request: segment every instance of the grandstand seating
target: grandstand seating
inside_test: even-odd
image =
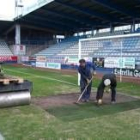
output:
[[[111,33],[112,32],[105,32],[101,33],[97,33],[92,37],[100,37],[107,36],[120,35],[124,34],[126,31],[127,30],[123,30],[119,31],[115,31]]]
[[[0,40],[0,56],[9,56],[13,55],[11,51],[8,46],[4,40]]]
[[[58,53],[67,48],[68,48],[68,47],[73,45],[73,42],[62,42],[64,43],[59,43],[52,46],[48,48],[47,48],[44,50],[36,54],[38,57],[38,55],[41,56],[39,55],[53,56],[58,54],[56,53]]]
[[[49,46],[47,45],[26,45],[26,54],[27,56],[31,56],[38,52],[47,48]]]
[[[140,41],[139,43],[140,37],[131,37],[123,39],[122,44],[119,42],[120,43],[116,42],[118,43],[113,42],[112,44],[112,41],[108,39],[108,40],[99,41],[100,46],[103,46],[98,48],[100,49],[96,50],[98,51],[93,52],[93,56],[98,57],[103,57],[112,56],[112,57],[116,56],[117,57],[118,55],[118,58],[121,54],[121,44],[122,46],[122,56],[127,57],[136,57],[140,56],[140,52],[138,48],[140,47]]]
[[[38,56],[42,55],[51,56],[58,56],[56,55],[60,56],[58,55],[62,56],[65,56],[66,55],[65,52],[66,51],[70,48],[72,49],[72,53],[73,53],[73,49],[74,49],[76,44],[77,44],[76,49],[78,48],[78,40],[83,37],[71,37],[66,39],[65,39],[61,42],[51,46],[51,47],[45,49],[45,50],[41,51],[35,55]],[[64,51],[64,55],[63,53]],[[76,54],[77,56],[77,53]]]
[[[139,58],[140,54],[140,37],[130,37],[128,38],[124,38],[122,41],[122,45],[121,43],[116,41],[116,42],[109,39],[97,41],[91,41],[93,40],[84,43],[83,45],[82,43],[82,53],[81,51],[82,57],[87,57],[87,56],[100,58],[109,57],[107,56],[114,57],[119,57],[121,54],[121,44],[122,46],[122,56],[127,57],[134,57],[137,59]],[[54,45],[42,51],[35,55],[44,55],[51,59],[52,59],[57,60],[55,59],[56,57],[58,62],[59,61],[58,59],[59,57],[61,63],[63,59],[60,59],[67,56],[78,56],[78,43],[79,37],[72,37],[68,39],[66,39],[60,43]]]

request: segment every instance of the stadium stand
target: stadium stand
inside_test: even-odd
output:
[[[37,57],[39,55],[40,57],[40,55],[53,56],[60,52],[62,50],[63,50],[72,45],[73,42],[61,42],[63,43],[59,43],[52,46],[48,48],[47,48],[44,50],[36,54]]]
[[[47,48],[49,46],[45,45],[26,45],[26,54],[27,56],[31,56],[38,52]]]
[[[21,31],[21,36],[20,40],[21,44],[26,45],[26,55],[29,56],[35,55],[36,56],[47,56],[47,60],[56,62],[57,61],[62,61],[65,57],[72,56],[78,56],[78,40],[81,38],[92,37],[97,37],[112,36],[131,33],[140,32],[139,25],[135,25],[140,23],[140,14],[138,4],[139,6],[139,1],[132,1],[128,3],[122,2],[116,0],[111,2],[107,1],[105,2],[100,0],[96,1],[88,1],[84,0],[80,1],[60,0],[56,0],[54,1],[49,1],[41,6],[37,7],[31,12],[24,14],[14,18],[13,21],[17,21],[16,22],[0,21],[0,32],[2,37],[6,35],[7,39],[12,38],[10,39],[15,40],[15,32],[19,28],[16,28],[17,23],[20,25]],[[120,44],[112,43],[111,40],[102,41],[90,42],[82,46],[82,56],[97,57],[120,56]],[[138,50],[139,44],[140,46],[139,38],[135,38],[131,37],[123,40],[122,43],[122,56],[139,57],[140,53]],[[56,44],[50,45],[45,43],[56,38],[57,35],[62,35],[70,38],[67,38]],[[82,36],[71,37],[75,34],[79,35],[81,34],[85,34],[90,31],[90,35]],[[117,8],[120,4],[122,8]],[[16,44],[15,42],[10,45]],[[126,28],[123,26],[129,26]],[[108,29],[110,30],[103,30]]]
[[[120,52],[121,54],[120,48],[121,50],[121,44],[119,43],[112,42],[111,40],[104,40],[102,41],[96,43],[98,44],[92,44],[95,46],[99,46],[97,51],[95,52],[93,52],[93,56],[99,57],[103,57],[112,56],[112,57],[116,56],[116,57],[121,55]],[[140,37],[131,37],[123,39],[122,43],[122,56],[127,57],[138,57],[140,54],[140,52],[138,50],[140,43],[139,41]]]
[[[78,41],[80,37],[72,37],[70,38],[65,40],[46,49],[36,54],[36,56],[47,56],[48,60],[48,62],[55,62],[64,63],[64,59],[65,57],[74,56],[78,56]],[[104,58],[109,56],[112,57],[119,57],[121,54],[121,44],[117,42],[115,44],[115,39],[112,43],[112,40],[109,39],[107,40],[93,41],[86,43],[83,45],[82,46],[82,57],[91,57]],[[127,38],[124,38],[122,41],[122,56],[127,57],[135,57],[137,61],[138,60],[140,55],[140,37],[131,37]]]
[[[0,56],[9,56],[13,55],[10,49],[4,40],[0,40]]]
[[[78,37],[77,35],[77,37],[73,37],[66,39],[59,43],[49,47],[42,51],[36,54],[36,56],[40,55],[53,56],[77,56],[78,54],[78,40],[81,38],[85,38],[85,36]],[[107,41],[103,41],[97,42],[99,41],[93,43],[93,42],[86,44],[82,47],[82,55],[85,56],[90,56],[105,57],[109,55],[117,56],[121,54],[118,53],[119,49],[117,48],[121,46],[120,45],[119,43],[116,47],[116,45],[110,42],[112,41],[109,40]],[[123,50],[125,51],[125,50],[129,51],[129,47],[134,46],[136,46],[138,42],[139,38],[131,38],[127,39],[124,39],[123,42],[123,46],[124,46]],[[117,35],[124,34],[124,31],[116,31],[113,33],[98,33],[98,36],[96,33],[94,37],[99,37],[113,35]],[[123,55],[129,56],[129,53],[124,53]],[[132,52],[132,49],[131,50]]]
[[[69,54],[73,53],[74,48],[76,48],[78,52],[78,41],[80,38],[84,38],[84,36],[80,36],[82,37],[71,37],[63,40],[63,41],[51,46],[50,47],[45,49],[45,50],[41,51],[35,55],[38,56],[43,56],[41,55],[50,56],[66,56],[67,49],[68,51],[69,49],[71,50],[67,53]],[[77,51],[76,54],[74,55],[77,55]]]
[[[100,37],[107,36],[120,35],[124,34],[126,31],[127,30],[122,30],[118,31],[115,31],[111,33],[112,32],[105,32],[101,33],[97,33],[92,37]],[[127,31],[129,31],[128,29]]]

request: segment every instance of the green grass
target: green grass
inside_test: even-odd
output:
[[[55,107],[47,109],[48,112],[57,118],[63,121],[74,121],[86,119],[96,117],[107,115],[117,114],[115,113],[117,113],[126,111],[139,108],[140,106],[140,100],[136,101],[123,103],[121,103],[117,105],[108,105],[98,106],[92,103],[85,104],[79,105],[67,106],[59,107]]]
[[[61,71],[58,72],[42,71],[31,68],[23,68],[19,67],[5,66],[5,73],[11,75],[19,76],[29,80],[33,81],[34,85],[34,89],[33,96],[39,96],[54,95],[62,93],[66,93],[77,92],[79,91],[79,87],[77,85],[77,75],[73,74],[74,75],[68,75],[61,73]],[[131,83],[124,83],[126,82],[119,83],[118,81],[117,91],[119,91],[127,94],[136,96],[140,96],[139,90],[140,92],[140,88],[139,84]],[[94,78],[93,87],[96,89],[100,81],[101,80],[95,79]],[[61,80],[63,82],[55,81],[55,80]],[[53,78],[54,80],[53,80],[47,79],[49,78]],[[66,82],[68,83],[65,83]]]
[[[39,107],[34,105],[0,109],[0,133],[4,136],[6,140],[140,140],[140,100],[136,101],[130,102],[113,105],[105,105],[98,107],[92,103],[81,105],[76,105],[59,107],[55,107],[44,110]],[[60,72],[54,73],[55,72],[42,71],[31,68],[22,68],[10,66],[6,66],[4,67],[6,74],[12,75],[19,76],[32,81],[34,84],[34,88],[32,96],[43,96],[54,95],[63,93],[78,92],[80,88],[69,83],[77,84],[77,75],[67,75]],[[139,96],[140,86],[136,84],[130,83],[118,83],[117,90],[122,92],[126,94],[132,95]],[[95,79],[93,85],[95,89],[100,81]],[[53,78],[58,80],[62,80],[62,83],[48,78]]]
[[[32,96],[41,96],[54,95],[62,93],[68,93],[77,92],[79,91],[79,87],[77,85],[77,80],[76,75],[69,75],[63,74],[60,72],[56,73],[52,72],[41,71],[31,68],[25,68],[13,67],[5,66],[5,73],[9,75],[13,75],[23,77],[24,79],[28,79],[28,80],[32,81],[34,86]],[[59,81],[56,81],[57,80]],[[63,82],[60,82],[61,81]]]

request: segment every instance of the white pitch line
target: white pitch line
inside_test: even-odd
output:
[[[120,95],[124,95],[132,98],[139,99],[140,99],[140,97],[138,96],[128,94],[124,93],[121,93],[120,91],[118,92]]]
[[[32,76],[39,78],[46,79],[54,81],[56,81],[67,84],[75,86],[77,86],[77,85],[70,82],[65,81],[61,80],[60,80],[53,78],[50,77],[37,75],[25,72],[18,71],[9,69],[5,69],[5,70],[17,73],[20,73]]]

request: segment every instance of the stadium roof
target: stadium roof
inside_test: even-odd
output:
[[[135,0],[131,1],[125,0],[76,0],[54,0],[38,9],[20,18],[19,22],[23,25],[46,29],[56,33],[71,33],[83,31],[87,31],[93,29],[98,29],[103,28],[110,27],[110,25],[115,26],[127,25],[132,24],[135,20],[135,23],[140,23],[140,0]],[[1,21],[0,23],[0,29],[1,27]]]
[[[12,28],[14,26],[11,26],[15,24],[14,23],[10,21],[0,21],[0,34],[2,34],[6,31]]]

